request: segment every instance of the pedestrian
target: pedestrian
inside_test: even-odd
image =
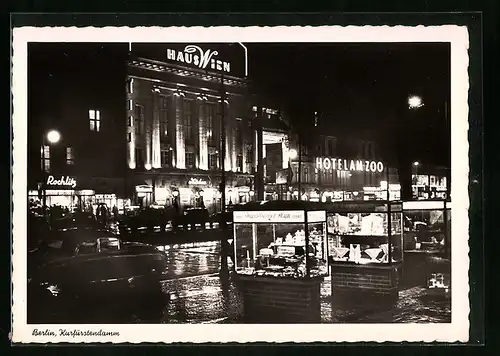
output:
[[[112,209],[113,213],[113,215],[115,222],[118,221],[118,217],[119,213],[118,209],[116,205],[114,205]]]
[[[108,212],[105,204],[101,204],[101,211],[102,225],[105,226],[107,225],[107,222]]]

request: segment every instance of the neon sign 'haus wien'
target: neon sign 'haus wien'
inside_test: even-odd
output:
[[[187,45],[182,52],[174,49],[166,49],[166,55],[167,59],[185,64],[191,64],[200,68],[201,69],[209,69],[226,72],[230,73],[230,63],[217,58],[220,52],[209,49],[205,51],[197,45]]]

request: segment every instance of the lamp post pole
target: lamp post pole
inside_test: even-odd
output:
[[[46,203],[46,198],[47,172],[45,165],[46,161],[45,151],[45,147],[55,143],[59,142],[60,138],[59,132],[55,130],[52,130],[47,133],[42,135],[42,150],[41,154],[42,162],[42,203],[43,215],[46,219],[46,212],[47,208]],[[48,158],[50,160],[50,154]]]
[[[42,180],[41,184],[42,192],[42,210],[44,218],[46,219],[46,180],[47,180],[46,176],[47,174],[45,164],[45,145],[46,147],[45,140],[45,135],[42,135],[42,146],[41,150],[42,164]]]
[[[224,75],[221,71],[221,110],[220,115],[221,115],[220,119],[221,143],[221,177],[221,212],[224,213],[226,209],[225,205],[226,193],[225,195],[226,186],[225,163],[226,149],[225,145],[226,145],[225,120],[225,94],[224,79]]]
[[[301,185],[302,158],[302,147],[301,136],[299,133],[298,138],[298,184],[298,200],[302,200]]]

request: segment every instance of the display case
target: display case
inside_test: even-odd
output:
[[[445,253],[450,250],[451,222],[451,203],[444,201],[412,201],[403,203],[404,229],[404,250],[414,252],[420,251]]]
[[[332,278],[332,288],[347,289],[365,289],[380,292],[396,292],[399,284],[403,255],[403,211],[401,202],[388,201],[368,201],[353,203],[335,203],[328,207],[327,220],[328,244]]]
[[[302,278],[324,276],[328,275],[328,250],[326,228],[326,211],[290,210],[270,210],[268,211],[237,211],[233,212],[234,225],[233,229],[234,237],[235,269],[237,274],[287,278]]]
[[[328,225],[327,229],[331,260],[335,262],[358,264],[388,264],[401,262],[403,258],[402,247],[402,234],[403,226],[402,207],[401,203],[363,203],[356,204],[339,204],[327,215]]]
[[[233,211],[234,261],[239,289],[243,297],[245,322],[270,323],[317,323],[321,322],[320,301],[320,286],[329,272],[326,215],[326,210],[318,210],[319,206],[299,201],[291,202],[270,201],[245,204],[244,209]]]

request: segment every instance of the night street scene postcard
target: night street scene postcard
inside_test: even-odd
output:
[[[362,341],[467,342],[469,335],[469,222],[468,63],[469,33],[464,25],[403,27],[182,27],[130,28],[25,27],[13,29],[12,71],[13,119],[13,198],[12,341],[22,343],[179,342],[349,342]]]

